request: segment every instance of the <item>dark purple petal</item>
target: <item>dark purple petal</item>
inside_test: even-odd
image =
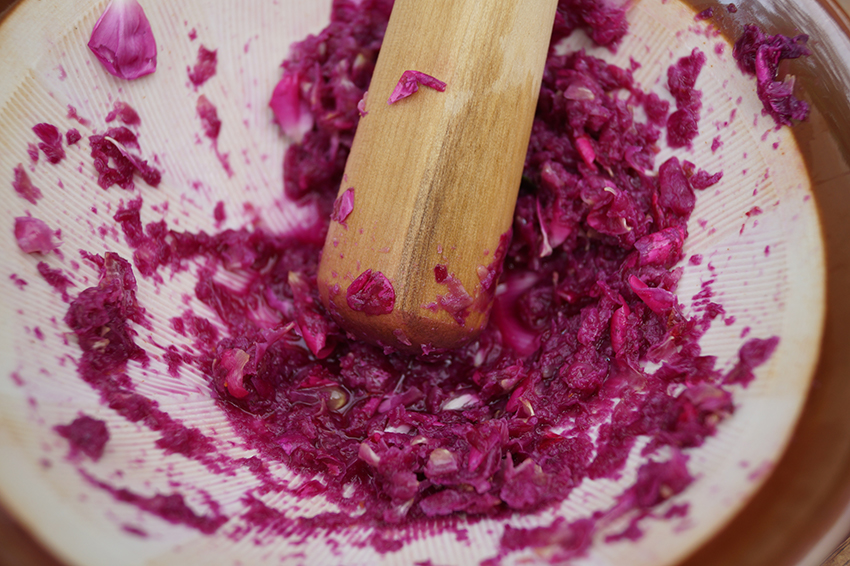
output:
[[[102,456],[110,436],[105,422],[86,415],[82,415],[67,425],[58,425],[53,428],[59,435],[68,440],[70,447],[70,456],[74,459],[80,452],[95,461],[99,460]]]
[[[765,112],[771,115],[778,125],[791,125],[793,120],[803,120],[807,118],[810,105],[794,96],[794,77],[788,77],[784,80],[778,80],[780,61],[811,55],[806,45],[809,36],[803,35],[790,37],[779,34],[771,36],[764,33],[756,25],[747,24],[733,47],[733,56],[744,73],[755,75],[757,80],[757,93],[764,106]]]

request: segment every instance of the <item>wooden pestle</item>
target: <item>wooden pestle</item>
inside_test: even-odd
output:
[[[394,348],[427,352],[459,346],[474,338],[486,324],[507,244],[558,0],[396,0],[347,164],[319,267],[318,286],[322,301],[342,327],[358,338]],[[389,105],[388,100],[404,71],[420,71],[447,84],[443,92],[422,85],[416,93]]]

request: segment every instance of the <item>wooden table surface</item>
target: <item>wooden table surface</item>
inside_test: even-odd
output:
[[[0,506],[0,566],[67,566],[59,561],[39,544],[11,515]],[[850,566],[850,533],[847,538],[830,556],[826,557],[821,566]],[[0,0],[0,15],[16,1],[14,0]],[[847,13],[850,13],[850,0],[837,0]]]
[[[824,563],[823,566],[846,566],[850,565],[850,538],[849,538],[843,542]]]

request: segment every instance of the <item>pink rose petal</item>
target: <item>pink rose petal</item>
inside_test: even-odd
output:
[[[154,72],[156,68],[157,47],[150,24],[140,4],[135,0],[112,0],[94,26],[88,46],[108,72],[117,77],[131,80]]]
[[[633,275],[629,279],[629,285],[638,297],[654,312],[660,314],[664,314],[676,307],[677,301],[675,294],[665,289],[658,287],[650,287],[645,283]]]
[[[353,310],[372,316],[392,313],[394,307],[395,295],[393,285],[381,272],[368,269],[355,279],[348,288],[346,297],[348,306]]]
[[[196,89],[215,75],[217,66],[217,50],[208,50],[205,46],[201,45],[199,49],[195,65],[191,68],[187,68],[188,75],[190,80]]]
[[[346,219],[354,209],[354,187],[348,189],[335,200],[331,217],[331,219],[338,222],[342,225],[347,228]]]
[[[59,247],[53,240],[53,232],[45,222],[39,219],[28,217],[17,217],[15,220],[15,236],[18,244],[21,250],[26,253],[38,253],[45,254]]]
[[[225,383],[229,393],[237,398],[243,398],[249,395],[249,391],[244,387],[245,367],[250,359],[249,354],[240,349],[229,349],[222,352],[220,360],[221,365],[227,370],[227,374]]]
[[[31,203],[35,205],[43,195],[40,189],[33,184],[22,165],[18,164],[14,170],[14,177],[12,185],[17,194]]]
[[[366,103],[368,94],[368,91],[365,91],[360,101],[358,102],[357,107],[358,112],[361,117],[367,116],[368,112],[365,108]]]
[[[419,71],[411,70],[406,70],[402,75],[388,100],[388,104],[392,104],[417,92],[420,85],[432,88],[441,92],[445,91],[447,84],[431,76]]]
[[[302,99],[300,89],[300,77],[294,74],[285,73],[273,91],[269,104],[284,134],[296,141],[300,141],[306,133],[312,129],[314,124],[313,116],[307,103]]]

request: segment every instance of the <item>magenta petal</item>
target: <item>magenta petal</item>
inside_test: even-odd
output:
[[[46,254],[58,247],[53,240],[53,232],[46,223],[41,220],[30,217],[17,217],[15,220],[15,236],[18,244],[21,250],[26,253],[37,253]]]
[[[221,353],[220,362],[223,368],[227,370],[226,382],[226,386],[230,394],[237,398],[243,398],[249,395],[249,391],[244,387],[245,367],[251,357],[245,351],[238,349],[228,349]]]
[[[45,154],[49,162],[53,164],[59,163],[66,155],[62,145],[62,136],[56,126],[46,123],[38,123],[32,129],[41,140],[38,146]]]
[[[149,22],[137,0],[112,0],[94,26],[88,46],[108,72],[117,77],[131,80],[155,72],[157,51],[156,44]]]
[[[391,282],[380,272],[367,269],[350,284],[346,297],[348,305],[352,310],[360,312],[370,316],[389,314],[393,311],[395,299],[395,293]]]
[[[33,184],[24,167],[19,163],[14,170],[14,177],[12,185],[17,194],[34,205],[43,197],[41,190]]]
[[[306,133],[312,129],[314,124],[313,116],[307,103],[302,99],[300,89],[300,78],[294,74],[286,73],[277,84],[272,94],[269,104],[284,134],[296,141],[300,141]]]
[[[417,92],[420,85],[432,88],[441,92],[445,91],[447,84],[434,77],[419,71],[411,70],[406,70],[402,75],[388,100],[388,104],[392,104]]]
[[[141,122],[140,118],[136,110],[126,103],[121,101],[116,101],[113,105],[113,109],[107,115],[105,119],[107,123],[117,119],[127,125],[133,125],[138,126]]]
[[[419,84],[437,90],[441,92],[445,91],[446,83],[437,79],[434,77],[418,71],[405,71],[415,77]]]
[[[593,167],[596,156],[590,140],[587,136],[578,136],[575,141],[575,146],[583,160],[588,167]]]
[[[210,50],[201,45],[199,49],[195,65],[191,68],[187,68],[189,78],[195,88],[199,87],[215,75],[217,67],[217,50]]]
[[[288,281],[293,297],[293,305],[295,309],[295,317],[299,332],[313,354],[319,359],[323,359],[330,355],[335,346],[334,340],[329,337],[332,327],[327,318],[320,313],[317,298],[312,295],[310,284],[304,276],[298,272],[290,271],[288,277]]]
[[[676,296],[669,291],[660,287],[650,287],[645,283],[633,275],[629,279],[629,285],[638,297],[654,312],[658,314],[665,314],[675,307],[677,302]]]
[[[346,221],[347,218],[354,209],[354,187],[347,189],[344,193],[335,200],[331,217],[331,219],[336,221],[347,228]]]
[[[196,105],[196,110],[197,114],[201,120],[203,130],[205,135],[212,140],[217,140],[221,129],[222,123],[218,116],[216,107],[207,99],[205,95],[201,95],[198,99]]]

